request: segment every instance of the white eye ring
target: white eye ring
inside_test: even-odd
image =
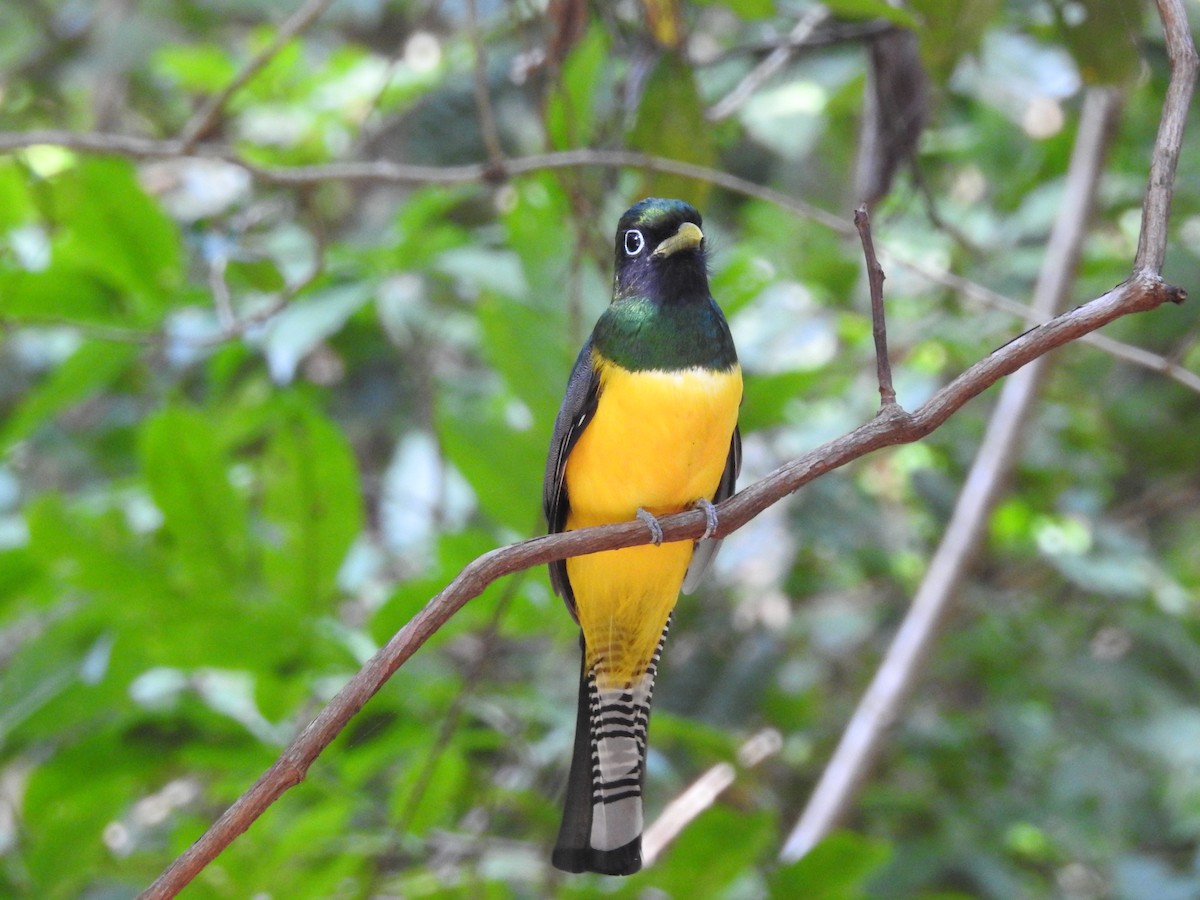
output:
[[[633,257],[640,255],[644,248],[645,244],[644,238],[641,232],[636,229],[632,229],[625,232],[624,243],[624,248],[627,255]]]

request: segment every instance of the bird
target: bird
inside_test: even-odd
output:
[[[543,486],[543,507],[551,533],[640,518],[650,528],[653,543],[556,561],[549,565],[550,582],[580,628],[582,659],[574,744],[562,820],[551,862],[563,871],[626,875],[642,869],[643,791],[652,692],[670,620],[681,590],[691,593],[710,564],[721,541],[708,539],[718,525],[714,504],[732,495],[741,464],[741,441],[737,420],[743,392],[742,374],[729,326],[709,287],[706,241],[699,212],[683,200],[648,198],[633,205],[619,220],[615,239],[613,296],[576,359],[552,433]],[[707,528],[701,540],[664,543],[657,517],[697,507],[705,510]]]

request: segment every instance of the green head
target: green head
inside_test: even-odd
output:
[[[616,235],[615,258],[614,300],[642,296],[667,305],[689,300],[706,301],[709,296],[704,236],[700,228],[702,221],[700,213],[682,200],[649,198],[634,205],[620,219]]]

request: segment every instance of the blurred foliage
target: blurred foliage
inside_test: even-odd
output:
[[[571,359],[608,295],[611,231],[624,206],[644,193],[679,192],[703,206],[713,245],[713,291],[728,311],[747,373],[745,482],[871,417],[876,401],[870,327],[857,245],[763,202],[671,176],[581,167],[450,188],[339,181],[287,188],[215,158],[120,159],[38,145],[0,159],[0,894],[44,899],[132,897],[244,790],[368,656],[473,557],[500,543],[538,533],[543,453]],[[989,393],[921,444],[881,453],[815,483],[729,538],[705,591],[681,603],[657,692],[648,788],[650,818],[691,781],[766,727],[782,736],[780,753],[751,768],[646,871],[624,881],[558,874],[548,864],[573,730],[577,637],[541,570],[504,580],[467,608],[402,669],[290,792],[195,881],[188,897],[965,897],[1176,898],[1200,896],[1200,398],[1177,383],[1081,345],[1060,352],[986,546],[920,687],[845,830],[791,867],[775,857],[936,547],[990,409]],[[1127,96],[1074,296],[1085,300],[1125,278],[1134,254],[1141,191],[1167,76],[1160,30],[1139,3],[972,0],[839,0],[828,7],[848,24],[882,18],[915,28],[936,91],[914,178],[906,172],[876,215],[876,240],[894,254],[1025,298],[1057,208],[1084,85],[1118,80]],[[501,145],[512,154],[581,147],[631,148],[713,165],[848,217],[865,54],[852,39],[797,53],[723,121],[704,118],[792,29],[808,3],[479,3],[478,28]],[[475,98],[473,30],[464,3],[358,0],[336,4],[232,97],[209,139],[267,167],[370,157],[443,165],[486,158]],[[260,0],[125,4],[43,0],[0,6],[0,131],[54,127],[168,138],[271,40],[294,6]],[[1024,326],[889,263],[890,334],[901,401],[910,407]],[[1200,154],[1194,125],[1182,158],[1166,278],[1193,289],[1200,280]],[[1119,321],[1111,335],[1200,369],[1195,305]]]

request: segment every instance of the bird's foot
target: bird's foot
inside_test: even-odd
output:
[[[644,523],[651,533],[652,537],[652,543],[657,546],[662,544],[664,535],[660,524],[655,516],[642,508],[638,508],[636,514],[637,518]]]
[[[704,511],[706,518],[706,528],[699,540],[705,540],[710,538],[717,530],[719,523],[718,514],[715,506],[712,502],[705,498],[700,498],[694,502],[693,506]]]

